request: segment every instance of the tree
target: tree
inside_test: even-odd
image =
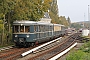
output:
[[[59,22],[64,25],[68,27],[69,26],[68,22],[65,17],[66,16],[60,16],[59,18]]]
[[[73,23],[72,22],[71,27],[78,29],[82,28],[83,27],[79,24],[77,23]]]
[[[50,6],[51,6],[49,10],[50,10],[49,14],[50,13],[51,20],[52,18],[52,23],[59,23],[58,14],[58,9],[57,0],[52,0],[51,4],[50,2]]]
[[[6,33],[2,35],[6,35],[8,32],[8,30],[10,34],[11,33],[11,29],[10,31],[11,28],[11,25],[13,21],[18,20],[27,20],[40,21],[38,20],[44,16],[44,12],[47,12],[48,11],[50,7],[50,2],[51,4],[52,0],[0,0],[0,20],[2,20],[3,24],[2,23],[3,27],[3,33]],[[5,23],[6,22],[8,23]]]
[[[16,4],[14,8],[14,13],[13,20],[30,20],[37,21],[41,18],[43,17],[44,13],[44,12],[48,11],[48,10],[50,6],[50,4],[48,4],[52,1],[50,0],[43,0],[45,1],[39,0],[34,0],[36,1],[32,0],[18,0],[20,1],[16,0]]]
[[[71,21],[69,17],[67,19],[69,26],[71,26]]]
[[[1,33],[3,29],[2,30],[3,27],[3,23],[2,25],[3,21],[1,19],[0,21],[0,33]]]
[[[79,51],[73,52],[65,59],[68,60],[84,60],[82,59],[86,60],[85,57],[85,53],[80,50]],[[73,54],[72,55],[72,53],[73,53]]]
[[[52,23],[62,24],[66,26],[70,25],[68,23],[68,22],[65,17],[61,16],[60,18],[58,14],[58,9],[57,0],[52,0],[51,5],[50,3],[51,6],[49,10],[50,10],[49,14],[50,13],[51,20],[52,18]]]

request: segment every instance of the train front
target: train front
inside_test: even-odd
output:
[[[13,42],[14,42],[16,46],[27,46],[27,42],[30,42],[30,24],[32,24],[32,22],[28,21],[17,21],[13,22]],[[29,22],[30,22],[30,23],[29,24]],[[32,39],[31,40],[32,42]]]

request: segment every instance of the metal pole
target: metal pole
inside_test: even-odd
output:
[[[89,4],[88,6],[88,22],[89,20]]]
[[[88,6],[88,20],[90,23],[90,17],[89,8],[89,4]],[[90,27],[89,28],[90,30]]]
[[[83,28],[85,28],[85,22],[84,24],[85,20],[85,14],[84,12],[84,17]]]

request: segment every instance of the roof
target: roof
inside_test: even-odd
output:
[[[12,23],[37,23],[34,21],[30,21],[23,20],[19,21],[15,21]]]
[[[14,20],[13,25],[33,25],[37,24],[44,25],[54,25],[51,23],[42,22],[38,22],[32,21],[23,20],[21,21],[15,21]]]

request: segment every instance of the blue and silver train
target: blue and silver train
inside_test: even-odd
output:
[[[26,47],[31,46],[44,42],[49,41],[58,37],[66,35],[65,34],[65,26],[63,25],[58,24],[46,23],[37,22],[31,21],[14,21],[13,24],[13,40],[16,46],[22,46]]]

